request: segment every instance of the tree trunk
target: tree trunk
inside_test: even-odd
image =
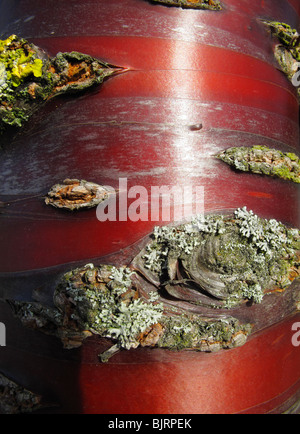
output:
[[[230,147],[266,146],[286,152],[299,152],[299,109],[296,90],[279,68],[273,54],[274,41],[261,20],[266,19],[284,22],[297,29],[299,23],[300,9],[298,0],[223,0],[222,11],[188,9],[142,0],[115,0],[61,1],[45,0],[42,5],[39,0],[1,0],[0,5],[0,27],[3,40],[14,33],[55,56],[59,52],[78,51],[123,68],[124,72],[106,80],[102,86],[81,94],[53,98],[31,117],[23,129],[3,140],[0,163],[1,183],[0,206],[0,320],[6,327],[6,346],[0,349],[0,370],[5,376],[56,405],[43,411],[53,413],[94,413],[107,414],[281,413],[293,406],[300,397],[300,348],[292,343],[300,318],[295,300],[300,286],[296,281],[284,294],[276,293],[266,297],[260,306],[250,306],[240,315],[242,320],[256,319],[258,325],[244,346],[215,353],[188,351],[175,352],[157,348],[140,348],[121,351],[105,364],[99,362],[98,353],[109,346],[109,341],[92,335],[79,349],[65,350],[58,339],[26,328],[14,317],[6,299],[31,302],[38,291],[40,301],[50,301],[62,274],[89,263],[129,266],[140,250],[140,243],[157,225],[172,223],[167,218],[151,219],[150,186],[200,187],[204,194],[204,214],[226,214],[245,207],[264,219],[275,219],[291,227],[299,227],[298,186],[289,181],[233,170],[215,157],[218,153]],[[44,198],[52,186],[66,179],[86,180],[118,190],[127,183],[127,191],[136,186],[143,186],[149,194],[143,204],[150,205],[143,221],[120,217],[118,201],[115,221],[99,222],[94,208],[71,213],[45,205]],[[134,197],[128,198],[128,207],[133,201]]]

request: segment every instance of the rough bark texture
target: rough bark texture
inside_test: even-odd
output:
[[[282,412],[292,407],[299,397],[300,379],[299,347],[292,346],[292,325],[299,320],[298,247],[284,254],[275,238],[290,240],[283,228],[299,228],[298,185],[283,179],[233,170],[215,157],[230,148],[268,147],[286,155],[298,154],[299,134],[297,90],[279,67],[274,54],[278,36],[269,33],[264,21],[287,23],[293,30],[299,27],[299,10],[295,1],[267,0],[263,2],[224,0],[221,11],[184,6],[214,6],[219,2],[163,2],[143,0],[94,0],[57,3],[50,0],[41,9],[39,0],[3,0],[0,4],[1,41],[15,34],[52,56],[62,53],[83,53],[108,65],[121,65],[126,72],[75,98],[71,95],[51,99],[24,124],[18,135],[2,135],[0,164],[1,182],[0,205],[0,321],[6,324],[8,346],[1,348],[0,369],[8,377],[30,390],[59,405],[53,412],[142,413],[213,413]],[[151,186],[204,187],[204,233],[192,246],[177,230],[170,229],[174,215],[154,221],[150,218],[139,221],[119,218],[124,209],[118,199],[124,195],[119,179],[125,179],[128,192],[133,186],[145,186],[150,196]],[[92,185],[109,186],[116,192],[118,219],[99,222],[92,204],[94,194],[82,180],[88,180]],[[268,274],[256,273],[241,259],[245,251],[251,263],[250,247],[244,238],[257,246],[256,265],[266,250],[281,255],[275,263],[268,262]],[[222,225],[215,223],[235,210],[252,210],[251,225],[239,226],[245,233],[230,229],[231,237],[222,232]],[[233,295],[238,297],[237,305],[232,304],[229,287],[215,273],[223,277],[225,269],[235,278]],[[40,80],[39,57],[30,59],[31,77]],[[262,221],[270,222],[267,234],[251,232]],[[156,241],[158,250],[153,249],[153,234],[158,237],[157,225],[169,229]],[[67,205],[73,212],[45,204],[45,197],[54,205]],[[227,240],[234,244],[237,255],[230,254]],[[57,87],[62,91],[72,83],[67,80]],[[113,273],[105,277],[100,273],[114,266]],[[112,302],[107,312],[103,307],[103,299]],[[131,323],[122,321],[130,311]],[[71,76],[77,75],[78,68],[71,68]],[[240,279],[231,270],[238,267]],[[144,322],[135,320],[138,311]],[[153,299],[155,290],[162,298]],[[214,354],[225,346],[232,348]],[[37,87],[30,84],[31,95]],[[182,322],[176,323],[178,311]]]

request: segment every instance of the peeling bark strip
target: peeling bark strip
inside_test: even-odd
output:
[[[101,361],[106,361],[122,348],[128,350],[140,347],[156,347],[177,350],[216,351],[226,348],[233,348],[244,344],[253,327],[219,310],[236,307],[249,301],[260,304],[266,294],[276,291],[283,292],[300,274],[300,232],[296,229],[289,229],[274,220],[263,220],[245,208],[236,211],[233,216],[218,215],[196,218],[193,222],[178,226],[156,228],[151,241],[133,261],[130,268],[124,267],[117,268],[111,265],[101,265],[97,267],[92,264],[71,271],[64,275],[54,292],[53,305],[47,306],[37,302],[22,302],[8,300],[15,314],[25,326],[53,335],[61,339],[65,348],[71,349],[81,346],[84,340],[93,334],[110,339],[116,344],[100,356]]]
[[[264,146],[254,146],[250,148],[246,147],[232,147],[218,154],[216,157],[238,170],[258,174],[267,175],[291,181],[296,183],[300,183],[300,159],[295,153],[284,153],[278,150],[269,148]]]
[[[109,192],[103,187],[97,184],[83,180],[82,181],[75,179],[65,179],[62,184],[58,184],[52,187],[45,200],[45,203],[54,207],[71,211],[95,207],[108,198]]]
[[[300,35],[297,30],[292,28],[288,24],[275,21],[269,21],[267,20],[262,22],[269,27],[272,35],[280,42],[275,46],[274,51],[275,57],[280,66],[282,70],[298,89],[298,97],[300,100],[300,82],[295,81],[295,75],[299,69],[300,55]]]
[[[9,127],[22,127],[32,114],[36,110],[46,101],[57,95],[62,94],[79,92],[102,83],[104,79],[122,70],[122,68],[116,67],[95,59],[90,56],[78,52],[64,53],[58,53],[56,57],[51,58],[43,51],[34,45],[12,34],[7,40],[0,40],[0,134]]]
[[[17,384],[0,373],[0,414],[14,414],[29,413],[45,407],[42,403],[42,396],[37,395]]]
[[[181,7],[198,9],[219,10],[223,9],[222,8],[220,3],[219,0],[152,0],[154,1],[168,5],[180,6]]]

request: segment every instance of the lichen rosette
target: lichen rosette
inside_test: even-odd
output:
[[[261,303],[266,294],[276,289],[285,290],[299,274],[299,255],[300,245],[299,230],[289,228],[273,219],[269,220],[260,218],[246,208],[235,210],[234,216],[214,215],[197,217],[190,223],[179,226],[156,228],[152,236],[152,241],[144,249],[136,261],[136,265],[150,281],[159,286],[163,286],[166,291],[173,297],[191,302],[200,305],[218,308],[231,308],[246,302]]]

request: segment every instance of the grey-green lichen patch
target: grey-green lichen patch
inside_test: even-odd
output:
[[[147,297],[141,295],[139,290],[134,281],[135,272],[126,267],[117,268],[113,266],[105,265],[99,267],[89,264],[86,266],[72,271],[64,275],[55,292],[53,300],[54,307],[44,306],[39,303],[10,302],[15,314],[25,326],[53,335],[61,339],[65,348],[72,349],[80,346],[85,339],[93,334],[113,340],[114,344],[109,350],[100,355],[100,361],[105,362],[120,349],[130,350],[139,347],[157,347],[175,350],[190,349],[201,351],[214,351],[224,348],[232,348],[244,344],[252,328],[248,325],[240,324],[238,320],[230,317],[219,319],[203,318],[178,309],[170,314],[170,309],[166,310],[163,300],[156,291],[150,292]]]
[[[285,153],[275,149],[271,149],[265,146],[255,146],[251,147],[233,147],[225,150],[218,154],[216,157],[238,170],[258,174],[266,175],[279,178],[297,183],[300,183],[300,159],[296,154],[287,152]]]
[[[291,26],[285,23],[276,21],[267,20],[262,21],[268,26],[271,31],[273,35],[277,37],[280,43],[289,48],[293,56],[296,60],[300,60],[299,41],[299,34],[297,30],[292,28]]]
[[[74,348],[80,346],[83,340],[92,334],[96,334],[116,341],[119,348],[131,349],[140,345],[139,336],[157,323],[162,318],[163,308],[162,304],[157,302],[156,294],[151,294],[149,301],[140,298],[138,292],[134,287],[131,279],[133,272],[125,267],[117,268],[113,266],[95,267],[89,263],[86,267],[74,270],[64,275],[54,294],[54,302],[55,308],[43,306],[39,303],[10,302],[16,315],[20,318],[25,326],[40,330],[46,333],[55,335],[61,339],[65,348]]]
[[[39,48],[16,35],[12,35],[5,40],[0,40],[0,134],[10,127],[17,128],[22,127],[28,120],[34,111],[38,109],[43,103],[56,95],[83,91],[95,85],[101,84],[105,78],[110,76],[122,69],[95,59],[90,56],[78,52],[64,53],[58,53],[56,57],[52,58]]]
[[[153,1],[164,4],[168,5],[177,6],[185,8],[201,9],[212,10],[221,10],[222,8],[221,4],[219,0],[153,0]]]
[[[180,317],[170,317],[164,321],[164,325],[165,331],[161,338],[157,343],[158,347],[174,350],[195,349],[204,352],[216,352],[222,349],[239,347],[245,344],[247,340],[247,336],[251,333],[252,329],[250,324],[241,325],[238,320],[231,318],[210,321],[194,316],[183,315]]]
[[[297,72],[299,68],[300,56],[300,35],[296,29],[294,29],[289,25],[285,23],[274,21],[268,20],[262,21],[267,25],[271,32],[274,37],[278,40],[279,44],[276,45],[274,51],[275,57],[281,68],[284,73],[286,74],[290,81],[293,81]],[[300,99],[300,90],[298,86],[298,96]]]
[[[248,302],[261,303],[266,295],[275,291],[283,292],[300,274],[300,234],[298,229],[291,229],[274,219],[268,220],[259,217],[245,207],[235,211],[234,215],[217,215],[197,216],[191,222],[175,226],[156,227],[152,235],[152,239],[133,260],[130,268],[107,265],[96,266],[89,264],[66,273],[56,287],[53,298],[53,305],[44,305],[38,302],[28,302],[9,301],[16,315],[24,325],[59,338],[65,347],[71,349],[81,346],[84,340],[93,334],[111,340],[114,346],[100,355],[100,361],[105,362],[121,349],[130,350],[139,347],[155,347],[173,350],[216,351],[226,348],[233,348],[244,344],[252,330],[252,326],[224,313],[219,309],[246,307]]]
[[[150,302],[146,302],[140,298],[137,291],[133,286],[131,278],[133,272],[127,268],[103,267],[96,269],[91,265],[90,268],[83,274],[79,271],[72,272],[64,277],[63,287],[67,286],[67,295],[73,302],[78,304],[78,311],[72,313],[72,319],[78,323],[80,327],[91,331],[102,336],[116,340],[121,347],[127,349],[136,348],[139,344],[139,335],[161,320],[163,311],[163,307],[161,303],[157,303],[157,299],[154,295]],[[61,292],[59,292],[57,297],[61,297]],[[83,286],[84,281],[88,284]]]
[[[30,413],[34,411],[38,410],[44,407],[42,403],[42,397],[28,390],[11,380],[1,373],[0,374],[0,414],[19,414]]]
[[[290,229],[273,219],[269,220],[260,218],[251,211],[245,208],[236,210],[233,216],[216,215],[200,216],[194,219],[193,223],[184,224],[179,226],[157,227],[152,235],[152,240],[135,260],[134,264],[144,275],[150,281],[158,287],[162,287],[173,297],[200,305],[218,308],[232,308],[248,300],[257,303],[261,303],[265,295],[275,290],[284,290],[299,276],[300,268],[299,256],[300,244],[300,232],[296,229]]]
[[[70,211],[92,208],[97,206],[100,203],[108,199],[109,193],[106,188],[97,184],[83,180],[73,179],[67,179],[63,181],[63,183],[54,185],[48,193],[45,199],[45,203],[59,209],[64,209]]]

